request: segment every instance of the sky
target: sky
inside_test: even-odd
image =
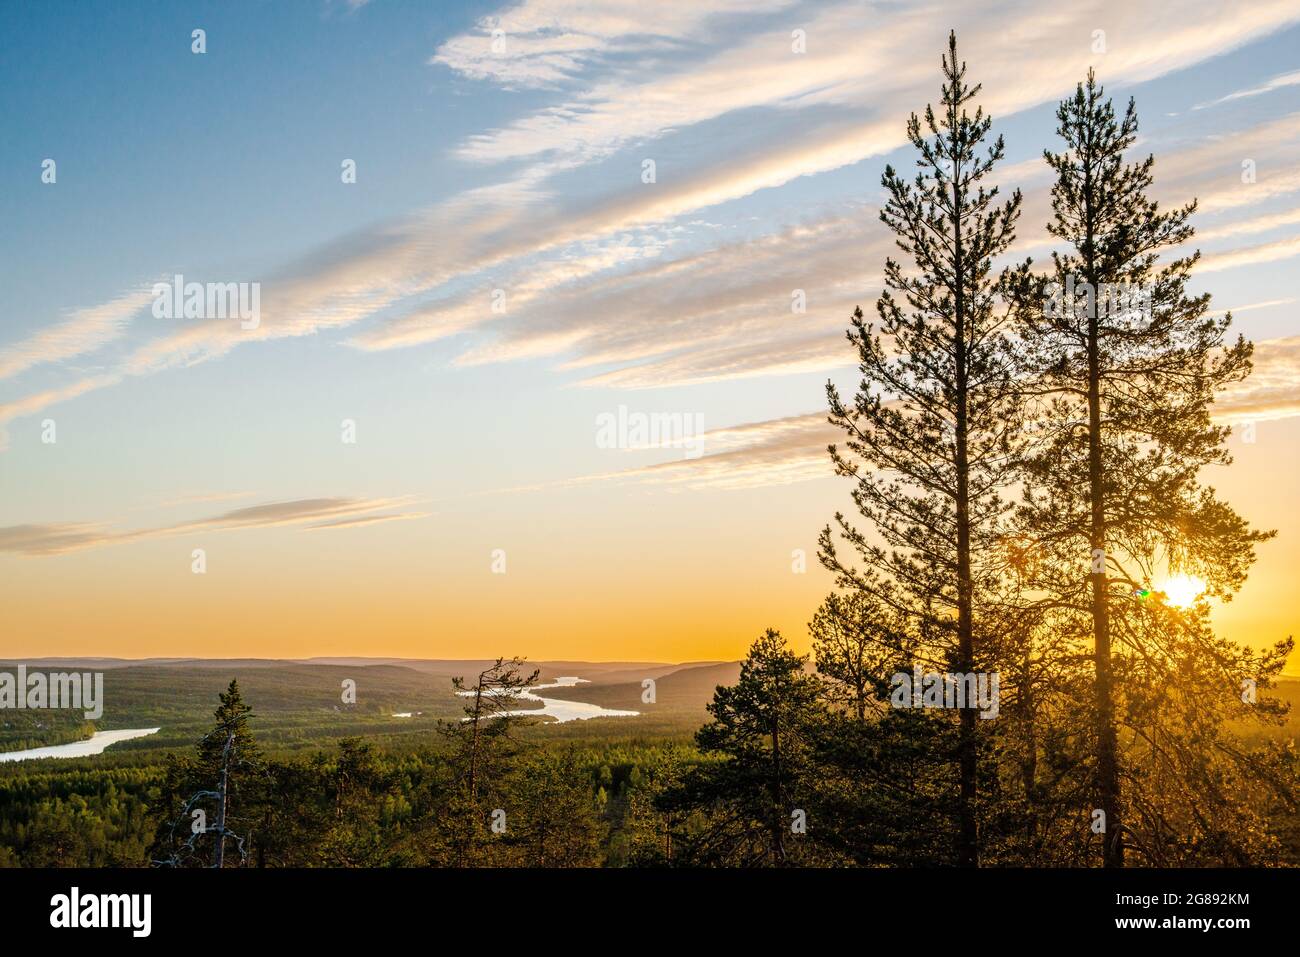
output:
[[[1195,286],[1256,345],[1256,374],[1217,403],[1236,463],[1205,478],[1256,527],[1276,529],[1244,589],[1213,618],[1224,635],[1259,648],[1297,631],[1294,571],[1300,564],[1300,333],[1294,277],[1300,260],[1300,7],[1292,1],[870,3],[779,0],[525,0],[521,3],[409,3],[396,0],[115,4],[0,5],[0,647],[0,656],[384,656],[686,661],[736,658],[769,625],[806,650],[808,619],[834,583],[816,561],[816,533],[852,501],[826,456],[825,382],[851,395],[858,375],[844,331],[855,304],[871,310],[893,242],[877,218],[884,164],[912,168],[905,120],[939,97],[939,60],[951,28],[1007,152],[996,179],[1026,196],[1014,255],[1044,260],[1055,105],[1092,67],[1117,103],[1135,97],[1162,204],[1199,200]],[[256,320],[159,312],[155,286],[176,279],[257,290]]]

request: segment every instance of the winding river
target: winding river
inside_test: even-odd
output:
[[[146,729],[125,729],[95,732],[90,738],[66,744],[34,748],[20,751],[0,752],[0,762],[5,762],[44,758],[75,758],[101,754],[108,746],[118,742],[146,736],[157,732],[161,729],[155,727]]]
[[[557,678],[551,683],[533,686],[521,691],[518,696],[519,701],[540,702],[544,705],[540,708],[521,709],[516,713],[521,716],[551,716],[558,723],[604,717],[632,717],[640,715],[637,711],[611,709],[591,703],[544,697],[533,693],[550,688],[572,687],[587,680],[578,677],[565,676]],[[461,691],[461,696],[472,696],[473,691]]]

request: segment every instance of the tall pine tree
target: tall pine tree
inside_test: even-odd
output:
[[[963,673],[991,669],[990,649],[978,647],[977,596],[996,591],[999,528],[1009,508],[998,493],[1008,482],[1010,457],[1020,432],[1013,395],[1014,361],[1006,332],[1009,319],[1001,293],[1005,277],[994,270],[994,260],[1011,245],[1022,199],[1018,192],[1004,202],[985,181],[1004,152],[1001,138],[985,146],[992,121],[978,107],[972,117],[967,108],[981,88],[969,85],[952,34],[942,64],[944,79],[940,108],[926,107],[924,123],[913,113],[906,132],[917,153],[917,176],[910,182],[887,166],[882,182],[889,198],[880,215],[915,268],[887,259],[884,291],[877,303],[878,327],[856,309],[848,337],[859,353],[862,380],[853,405],[845,405],[832,383],[827,385],[831,422],[845,429],[852,458],[830,449],[838,473],[854,478],[854,504],[884,542],[879,545],[836,514],[842,537],[859,555],[865,567],[856,569],[840,558],[828,527],[821,536],[821,558],[843,587],[868,590],[913,619],[935,653],[930,665]],[[976,713],[962,708],[958,738],[959,865],[978,865]]]
[[[236,864],[243,864],[254,845],[253,825],[264,820],[271,801],[263,758],[249,724],[254,709],[245,703],[236,678],[231,680],[225,692],[219,692],[219,705],[214,712],[215,727],[198,742],[193,760],[168,755],[165,777],[156,806],[161,810],[154,846],[155,861],[176,867],[208,863],[219,868],[228,865],[227,846],[233,841],[239,854]]]
[[[1049,232],[1067,246],[1054,254],[1049,286],[1024,286],[1021,337],[1032,384],[1026,389],[1042,443],[1027,469],[1026,529],[1048,558],[1039,582],[1067,630],[1087,620],[1094,657],[1095,794],[1105,818],[1104,864],[1123,866],[1126,823],[1122,787],[1122,747],[1117,736],[1116,643],[1138,658],[1150,654],[1138,602],[1159,572],[1185,570],[1203,578],[1209,594],[1227,599],[1243,580],[1257,542],[1268,536],[1255,532],[1196,478],[1201,467],[1230,461],[1223,444],[1230,430],[1212,423],[1209,409],[1217,392],[1249,374],[1251,346],[1241,338],[1224,344],[1231,317],[1208,314],[1209,295],[1190,295],[1186,286],[1200,253],[1160,257],[1191,239],[1194,203],[1166,211],[1146,195],[1153,182],[1154,157],[1127,164],[1123,155],[1136,141],[1138,122],[1132,100],[1120,118],[1091,73],[1056,113],[1065,150],[1044,155],[1056,175]]]

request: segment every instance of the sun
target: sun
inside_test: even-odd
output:
[[[1157,588],[1165,594],[1167,604],[1179,608],[1191,608],[1206,590],[1206,582],[1198,577],[1180,573],[1170,577]]]

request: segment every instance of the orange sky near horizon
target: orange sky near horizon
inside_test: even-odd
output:
[[[8,591],[23,598],[6,604],[2,656],[235,657],[387,656],[429,658],[474,658],[516,654],[543,659],[689,661],[739,658],[766,626],[778,627],[801,652],[810,646],[806,623],[832,583],[815,558],[815,532],[846,501],[848,482],[832,478],[781,486],[690,492],[635,488],[558,491],[546,515],[536,514],[538,492],[519,492],[494,503],[493,530],[485,530],[470,512],[326,533],[291,527],[185,535],[40,557],[0,557]],[[1259,424],[1256,445],[1234,445],[1235,464],[1210,478],[1255,527],[1278,529],[1278,537],[1262,545],[1251,577],[1233,602],[1214,609],[1217,631],[1257,648],[1295,633],[1300,616],[1292,572],[1300,563],[1300,472],[1274,464],[1277,453],[1300,447],[1300,418]],[[207,548],[207,573],[191,574],[190,546]],[[492,572],[492,548],[506,550],[505,574]],[[807,572],[793,572],[792,550],[806,551]],[[1300,659],[1293,655],[1287,672],[1300,675]]]

